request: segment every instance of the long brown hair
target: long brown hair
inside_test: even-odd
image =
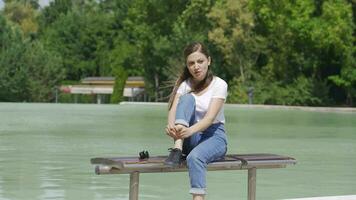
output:
[[[186,80],[192,77],[185,63],[184,67],[185,66],[182,72],[181,73],[178,77],[175,83],[169,99],[168,105],[169,111],[171,108],[178,89],[181,84],[182,83]],[[184,54],[185,62],[189,55],[197,51],[205,55],[206,57],[211,59],[210,55],[207,49],[202,43],[198,42],[194,42],[186,46],[184,50]],[[213,78],[213,74],[209,66],[207,73],[205,77],[202,81],[197,84],[192,86],[192,91],[190,92],[199,92],[205,89],[211,82]]]

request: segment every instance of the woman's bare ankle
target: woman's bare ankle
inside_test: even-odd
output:
[[[182,150],[183,143],[183,139],[177,139],[176,141],[175,139],[174,148],[176,148]]]
[[[193,200],[204,200],[205,195],[203,195],[193,194]]]

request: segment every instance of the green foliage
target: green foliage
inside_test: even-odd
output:
[[[229,82],[229,92],[227,100],[228,103],[233,103],[244,104],[248,103],[248,91],[247,93],[248,88],[240,78],[236,78],[236,77]]]
[[[340,1],[330,1],[323,4],[323,15],[321,16],[324,21],[329,24],[322,38],[326,40],[321,44],[325,44],[325,48],[333,50],[338,58],[333,60],[333,62],[337,62],[341,68],[339,74],[331,73],[328,77],[334,84],[344,89],[346,94],[346,103],[349,105],[353,105],[354,99],[356,99],[356,59],[355,55],[356,51],[356,47],[354,45],[355,41],[354,32],[356,27],[352,19],[351,5],[347,4],[346,2]]]
[[[281,94],[280,92],[281,97],[277,103],[277,104],[288,105],[307,105],[312,106],[319,105],[321,104],[321,100],[314,95],[312,94],[313,90],[313,83],[311,80],[301,76],[294,80],[291,84],[284,88],[281,88]]]
[[[12,28],[6,23],[5,19],[0,16],[0,42],[1,46],[0,51],[0,101],[29,101],[34,102],[49,101],[53,99],[53,93],[54,89],[64,77],[63,69],[61,68],[58,56],[45,49],[41,43],[24,40],[19,29]]]
[[[110,67],[111,71],[115,71],[115,69],[119,67],[123,67],[130,77],[131,76],[142,76],[144,73],[144,68],[140,67],[137,67],[142,63],[141,58],[137,56],[138,48],[126,40],[125,35],[121,35],[116,36],[114,43],[114,48],[109,52],[107,61]]]
[[[61,57],[51,52],[46,50],[43,45],[39,42],[29,43],[26,49],[24,56],[24,60],[26,64],[27,75],[28,77],[27,85],[29,92],[29,100],[33,102],[45,102],[54,99],[54,92],[56,88],[61,82],[64,78],[65,72],[60,63]]]
[[[146,90],[155,96],[155,101],[159,101],[158,95],[161,90],[163,81],[168,79],[165,72],[168,66],[169,57],[176,54],[177,48],[174,48],[175,44],[172,40],[174,40],[173,33],[173,23],[184,9],[186,5],[184,1],[175,0],[171,0],[170,3],[162,3],[162,1],[150,0],[138,0],[133,2],[127,12],[127,16],[123,23],[124,27],[123,31],[127,34],[131,45],[135,46],[136,51],[134,56],[137,61],[138,66],[143,67],[146,84]]]
[[[61,15],[65,15],[69,12],[71,11],[73,3],[72,4],[72,0],[57,0],[50,2],[50,6],[45,7],[42,11],[40,16],[39,17],[39,21],[41,25],[42,28],[45,28],[53,23],[61,17]]]
[[[28,92],[26,88],[26,70],[22,66],[22,59],[25,49],[22,39],[21,34],[18,29],[13,29],[9,26],[4,17],[0,16],[0,101],[21,101],[27,98]]]
[[[25,36],[28,36],[36,34],[38,30],[38,23],[36,19],[38,14],[36,10],[35,10],[38,6],[38,2],[34,1],[16,0],[8,0],[5,5],[4,12],[4,14],[8,20],[17,25],[21,28],[22,32]]]
[[[253,13],[248,8],[248,1],[244,0],[241,1],[227,0],[225,1],[217,1],[208,14],[208,16],[213,25],[211,30],[209,32],[209,41],[216,45],[217,50],[224,56],[224,62],[222,66],[230,75],[239,76],[239,80],[243,82],[251,76],[253,66],[255,66],[258,57],[263,48],[264,42],[262,38],[254,34],[253,30],[255,26],[254,17]]]
[[[28,5],[35,9],[38,9],[40,6],[38,0],[2,0],[6,3],[5,4],[17,3],[25,5]]]
[[[257,63],[259,67],[269,81],[292,87],[298,86],[294,82],[302,76],[315,80],[322,80],[328,87],[333,86],[329,80],[336,80],[333,78],[329,79],[329,76],[335,77],[334,74],[338,74],[348,66],[354,68],[350,63],[354,63],[352,55],[353,49],[353,35],[354,25],[352,21],[352,12],[350,3],[346,1],[323,1],[319,4],[309,1],[284,1],[280,2],[270,1],[254,0],[250,2],[250,8],[256,15],[256,32],[266,38],[268,48],[263,53],[261,58],[266,58]],[[312,99],[307,101],[314,103],[305,103],[305,105],[317,103]],[[340,98],[335,93],[332,97],[336,100]],[[325,105],[331,101],[328,100],[320,104]],[[276,95],[276,100],[283,97]]]
[[[112,31],[108,29],[111,25],[111,16],[103,14],[98,14],[94,15],[93,12],[90,12],[92,8],[87,8],[90,10],[75,10],[69,11],[65,14],[59,16],[58,19],[49,26],[44,29],[42,39],[48,48],[49,48],[60,53],[64,59],[63,62],[67,72],[66,79],[77,80],[89,76],[111,75],[110,65],[107,61],[111,46],[112,46]]]
[[[58,98],[58,102],[63,103],[97,103],[97,96],[93,94],[94,95],[87,95],[73,94],[63,93],[59,93]],[[104,98],[102,102],[108,102]]]
[[[178,48],[179,46],[181,50],[187,43],[194,41],[198,41],[207,43],[209,37],[207,37],[210,27],[210,22],[207,16],[211,8],[214,4],[212,0],[194,0],[186,2],[183,6],[178,7],[185,9],[177,16],[177,20],[173,24],[174,37],[172,39],[178,43]],[[182,54],[177,54],[180,55]]]
[[[166,1],[152,0],[80,0],[76,1],[64,0],[51,1],[49,6],[38,10],[38,0],[6,0],[5,8],[0,14],[0,99],[8,101],[51,101],[50,89],[61,83],[61,79],[77,81],[88,76],[114,76],[121,81],[127,76],[145,76],[146,90],[157,101],[162,101],[159,96],[168,94],[171,88],[166,86],[185,65],[182,50],[185,45],[193,41],[199,41],[207,44],[213,59],[212,70],[229,83],[229,103],[248,103],[247,91],[254,87],[254,103],[269,104],[322,106],[329,105],[353,105],[356,97],[355,32],[355,10],[351,0],[278,1],[248,0],[170,0]],[[116,81],[114,102],[120,101],[120,89],[123,83]]]

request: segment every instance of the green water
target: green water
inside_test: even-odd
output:
[[[166,155],[171,142],[163,130],[166,120],[166,106],[158,105],[151,106],[143,105],[85,105],[63,104],[22,104],[0,103],[0,200],[56,199],[81,200],[114,200],[128,199],[128,187],[129,175],[94,175],[94,168],[89,161],[91,157],[136,155],[139,151],[148,150],[151,155]],[[257,171],[257,199],[264,200],[302,197],[356,194],[356,113],[335,113],[288,110],[239,108],[227,104],[226,108],[227,128],[229,143],[229,153],[252,153],[265,152],[292,156],[298,160],[298,164],[284,169],[266,169]],[[187,173],[152,174],[141,174],[140,179],[140,199],[147,200],[170,200],[190,199]],[[247,199],[247,171],[218,171],[208,173],[208,200],[233,199]]]

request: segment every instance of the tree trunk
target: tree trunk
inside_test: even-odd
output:
[[[245,81],[244,71],[241,59],[239,59],[239,63],[240,67],[239,65],[240,69],[240,73],[242,82],[244,83]]]
[[[353,106],[353,102],[352,87],[351,89],[347,89],[346,102],[347,105],[351,107]]]
[[[155,102],[158,102],[159,94],[159,90],[158,92],[159,88],[159,77],[157,73],[156,72],[154,76],[155,80]]]

